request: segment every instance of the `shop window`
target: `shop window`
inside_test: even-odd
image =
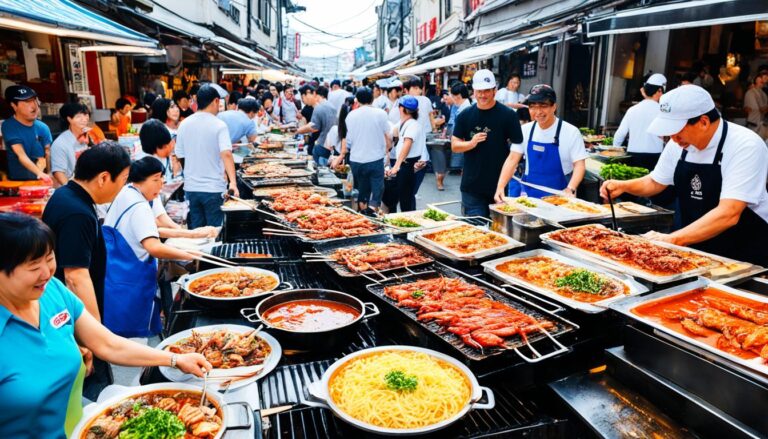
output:
[[[258,1],[258,21],[261,29],[266,35],[270,35],[271,31],[272,19],[271,21],[272,13],[272,7],[271,0],[255,0]]]

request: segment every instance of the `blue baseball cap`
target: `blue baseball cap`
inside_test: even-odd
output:
[[[417,110],[419,106],[418,101],[415,97],[408,95],[407,95],[400,98],[398,104],[403,107],[409,110]]]

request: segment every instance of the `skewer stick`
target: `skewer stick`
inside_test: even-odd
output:
[[[206,259],[202,257],[198,256],[194,256],[194,260],[205,262],[210,264],[213,265],[225,268],[235,268],[239,266],[231,264],[226,264],[213,260]]]
[[[234,266],[237,265],[236,263],[227,259],[221,258],[210,254],[195,250],[185,250],[189,253],[207,259],[220,262],[224,264],[229,264]]]

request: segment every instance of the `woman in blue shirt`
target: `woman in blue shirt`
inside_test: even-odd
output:
[[[200,354],[174,355],[139,344],[113,334],[86,311],[82,302],[53,276],[56,267],[53,232],[39,220],[25,215],[2,213],[0,217],[0,239],[5,249],[0,255],[0,438],[66,438],[82,414],[80,404],[83,378],[85,370],[79,345],[83,346],[105,361],[128,366],[155,366],[168,365],[199,376],[212,367]]]

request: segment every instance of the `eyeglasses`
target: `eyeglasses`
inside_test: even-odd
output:
[[[536,110],[534,111],[540,110],[544,110],[549,108],[553,106],[553,104],[549,103],[532,103],[528,105],[529,110]]]

